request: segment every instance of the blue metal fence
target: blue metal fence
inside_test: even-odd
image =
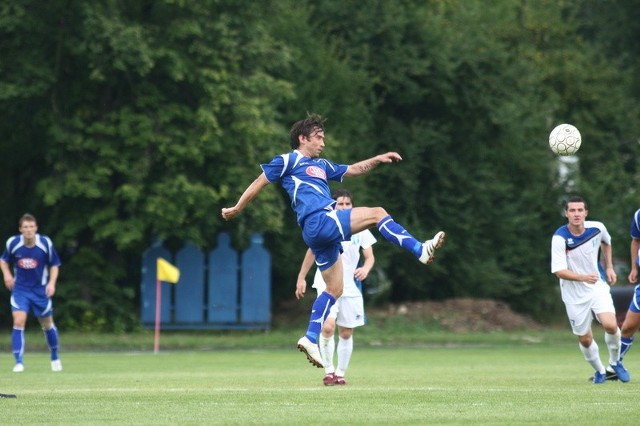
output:
[[[160,321],[162,329],[227,329],[244,328],[265,329],[269,327],[271,322],[271,255],[265,248],[262,235],[256,234],[251,236],[250,246],[240,254],[231,247],[231,240],[229,234],[223,233],[218,236],[217,247],[206,254],[192,244],[185,244],[175,255],[163,247],[161,242],[155,243],[144,252],[142,258],[141,307],[141,322],[146,328],[155,326],[156,304],[156,258],[161,257],[175,265],[180,271],[180,278],[178,284],[161,283],[161,302]]]

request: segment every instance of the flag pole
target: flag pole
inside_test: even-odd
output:
[[[154,353],[159,353],[160,324],[161,314],[161,288],[160,281],[158,278],[156,281],[156,305],[155,326],[154,349]]]

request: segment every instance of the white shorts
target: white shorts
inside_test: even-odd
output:
[[[609,291],[594,292],[591,301],[580,304],[565,304],[567,315],[574,335],[581,336],[587,335],[591,327],[591,323],[595,315],[606,312],[615,313],[615,309],[611,295]]]
[[[335,319],[338,326],[349,328],[354,328],[365,324],[365,319],[363,303],[363,296],[357,297],[340,297],[332,307],[328,316]]]

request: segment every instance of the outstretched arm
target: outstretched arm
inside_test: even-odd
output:
[[[234,218],[255,198],[266,185],[270,183],[267,179],[264,173],[262,173],[248,186],[237,202],[235,206],[228,208],[222,208],[222,216],[226,221]]]
[[[401,161],[402,157],[398,153],[394,152],[390,152],[378,155],[369,159],[365,160],[349,165],[347,171],[344,176],[358,176],[366,173],[370,171],[378,165],[382,163],[390,163],[396,161]]]

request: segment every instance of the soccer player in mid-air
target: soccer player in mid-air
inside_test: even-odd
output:
[[[313,305],[307,332],[298,342],[298,348],[315,367],[323,367],[317,343],[321,327],[335,301],[343,293],[343,266],[340,258],[341,242],[350,239],[352,234],[376,226],[384,238],[412,253],[421,263],[428,264],[432,262],[436,251],[444,242],[445,232],[437,232],[433,238],[422,243],[412,236],[381,207],[357,207],[345,210],[335,210],[335,203],[330,194],[328,180],[341,181],[344,177],[357,176],[367,173],[380,164],[403,160],[397,152],[388,152],[350,165],[334,163],[319,157],[325,146],[324,119],[316,114],[310,114],[306,119],[295,122],[290,131],[291,152],[276,156],[268,163],[261,165],[263,172],[247,187],[234,206],[220,210],[224,220],[234,219],[268,184],[279,182],[288,194],[305,242],[315,256],[315,261],[327,286],[325,291],[318,296]]]
[[[53,312],[52,299],[55,293],[59,270],[61,263],[50,237],[36,233],[38,229],[35,217],[29,214],[24,214],[19,221],[19,234],[9,238],[4,251],[0,259],[0,267],[3,273],[5,286],[11,291],[11,304],[13,320],[13,326],[11,344],[16,363],[13,369],[14,373],[24,371],[23,359],[25,342],[24,335],[28,312],[32,311],[37,318],[41,325],[51,354],[51,369],[56,372],[63,370],[58,353],[58,332],[53,320]],[[15,276],[11,273],[10,266],[13,262],[15,272]]]
[[[588,211],[585,199],[573,195],[565,204],[565,215],[569,222],[557,229],[552,237],[551,252],[551,271],[559,278],[561,294],[573,333],[578,336],[579,346],[586,360],[594,369],[593,384],[606,383],[606,369],[601,360],[597,343],[594,339],[591,327],[593,314],[605,329],[605,341],[609,354],[609,368],[614,371],[621,381],[626,382],[630,380],[630,375],[619,360],[621,331],[618,327],[609,285],[601,278],[598,268],[598,253],[602,250],[606,279],[611,285],[615,284],[617,278],[612,263],[612,254],[611,237],[603,223],[595,221],[586,221]]]
[[[370,230],[366,229],[358,233],[354,233],[350,240],[342,242],[343,281],[344,287],[342,296],[337,299],[323,325],[319,340],[319,348],[325,371],[323,382],[325,386],[346,385],[345,375],[353,352],[353,338],[354,328],[365,325],[364,301],[361,289],[356,285],[366,279],[375,262],[373,246],[377,241]],[[314,261],[313,253],[308,249],[302,262],[298,276],[295,295],[299,299],[303,298],[306,291],[306,277]],[[333,193],[332,198],[336,200],[336,209],[353,209],[353,198],[350,192],[344,189],[339,189]],[[318,269],[314,276],[313,286],[320,295],[325,290],[326,286]],[[336,323],[339,329],[337,352],[338,356],[337,370],[334,365],[335,340],[334,336]],[[364,260],[360,266],[361,251]]]

